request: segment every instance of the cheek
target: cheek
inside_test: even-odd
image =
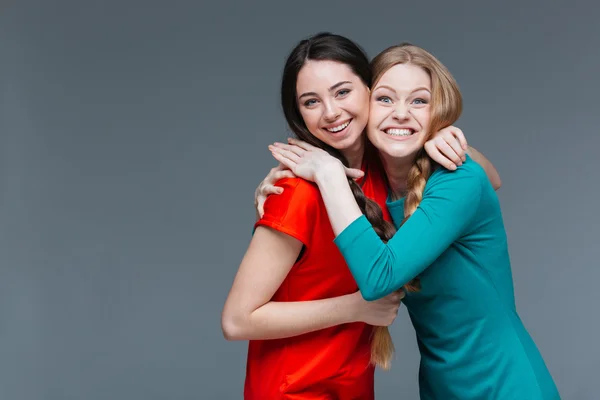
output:
[[[427,106],[426,108],[418,109],[413,111],[413,114],[421,126],[423,131],[427,131],[427,130],[429,126],[431,114],[430,110]]]
[[[300,113],[303,119],[306,126],[311,133],[313,133],[317,130],[319,126],[320,116],[318,109],[311,109],[309,110],[305,109],[301,109]]]
[[[367,137],[370,142],[377,148],[379,149],[379,144],[378,146],[379,140],[379,138],[377,132],[374,127],[368,126],[367,129]]]
[[[418,142],[419,148],[423,146],[427,140],[427,138],[433,137],[429,131],[430,121],[430,110],[426,108],[424,109],[419,109],[417,114],[414,115],[421,127],[420,137],[418,138]]]
[[[372,143],[377,143],[380,139],[380,134],[379,127],[381,120],[381,113],[373,109],[371,110],[367,126],[367,135],[369,139]]]
[[[369,119],[368,126],[373,129],[377,129],[380,124],[384,121],[386,117],[389,112],[384,108],[375,104],[371,103],[369,115]]]
[[[361,97],[360,106],[361,104],[361,109],[364,110],[365,114],[368,114],[370,107],[370,102],[371,104],[370,98],[370,94],[367,92],[365,92]]]
[[[368,98],[365,98],[365,96],[356,96],[350,100],[348,104],[348,110],[353,114],[355,118],[366,122],[369,116],[369,103]]]

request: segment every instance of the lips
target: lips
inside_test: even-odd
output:
[[[326,127],[322,128],[324,129],[328,132],[333,135],[339,135],[345,132],[352,121],[352,119],[350,119],[346,121],[341,123],[337,123],[334,125],[330,125]]]

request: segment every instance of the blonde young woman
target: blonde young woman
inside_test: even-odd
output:
[[[345,167],[325,152],[306,143],[292,139],[289,145],[278,143],[271,147],[274,157],[298,176],[316,183],[321,193],[335,236],[335,243],[346,261],[365,299],[376,300],[411,283],[420,289],[415,292],[407,292],[403,299],[416,331],[421,357],[419,380],[421,399],[457,399],[556,400],[560,396],[542,357],[516,311],[507,240],[498,199],[483,169],[469,157],[455,172],[441,168],[424,152],[424,145],[434,132],[455,122],[461,113],[462,99],[456,83],[449,71],[432,55],[419,47],[406,44],[387,49],[372,61],[373,83],[370,99],[370,116],[367,128],[368,138],[380,153],[389,183],[388,208],[398,231],[387,243],[383,242],[360,211],[348,187]]]

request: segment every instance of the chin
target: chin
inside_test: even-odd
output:
[[[372,142],[377,149],[391,158],[405,158],[414,157],[419,150],[423,148],[422,135],[418,134],[414,136],[406,138],[398,138],[392,137],[384,133],[379,133],[373,138]],[[374,135],[370,135],[371,138]]]
[[[415,157],[419,149],[405,149],[407,148],[402,149],[392,148],[386,147],[382,152],[386,154],[389,157],[395,159],[403,160],[413,158]]]
[[[355,146],[359,142],[361,138],[361,134],[355,134],[351,133],[343,138],[336,139],[331,137],[320,138],[323,142],[337,150],[343,151],[343,150],[351,148]]]

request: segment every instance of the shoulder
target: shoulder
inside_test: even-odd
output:
[[[426,186],[425,192],[431,192],[442,188],[459,192],[473,194],[481,193],[482,189],[487,181],[487,176],[482,167],[467,155],[466,161],[453,172],[442,167],[438,167],[432,174],[429,179]]]
[[[285,189],[281,195],[271,196],[268,199],[276,197],[290,201],[292,200],[317,200],[320,196],[320,192],[317,185],[301,178],[284,178],[277,181],[274,185]]]
[[[273,194],[268,196],[264,205],[264,212],[263,216],[254,226],[260,225],[267,226],[296,238],[306,245],[309,243],[311,233],[314,228],[312,221],[315,221],[319,211],[319,199],[320,193],[317,186],[307,181],[300,178],[284,178],[275,183],[284,189],[282,193],[277,195]]]
[[[288,189],[288,188],[295,192],[300,193],[305,193],[308,195],[312,195],[320,193],[317,185],[304,179],[295,177],[296,178],[283,178],[277,181],[276,181],[275,185]]]
[[[429,182],[433,183],[442,182],[454,182],[466,184],[481,184],[487,176],[483,168],[468,155],[466,161],[460,166],[456,170],[452,171],[440,166],[434,171],[430,177]]]
[[[272,216],[280,214],[292,212],[304,213],[312,212],[317,206],[320,197],[320,193],[317,185],[313,183],[300,178],[283,178],[275,183],[275,185],[283,188],[283,193],[276,195],[269,195],[265,202],[265,213],[272,215]]]

